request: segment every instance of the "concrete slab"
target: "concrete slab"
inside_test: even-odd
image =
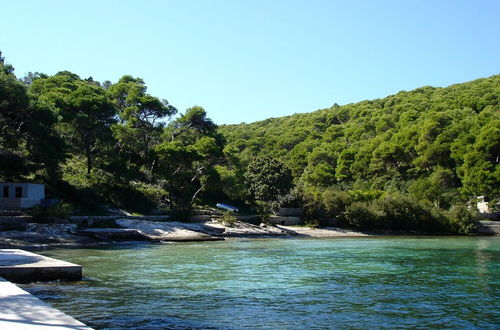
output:
[[[28,330],[35,329],[92,329],[79,321],[63,313],[25,291],[13,284],[0,277],[0,329],[11,330],[24,329]]]
[[[19,249],[0,249],[0,276],[10,281],[17,283],[26,283],[38,281],[67,280],[81,280],[82,276],[82,267],[79,265],[43,256]]]

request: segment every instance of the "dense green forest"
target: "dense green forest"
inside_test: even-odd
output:
[[[500,197],[500,75],[442,88],[424,87],[379,99],[325,109],[310,113],[270,119],[249,124],[218,126],[211,121],[202,107],[194,106],[181,114],[168,102],[148,94],[145,81],[125,74],[117,83],[100,82],[65,71],[50,76],[42,73],[30,73],[21,79],[15,76],[13,67],[5,62],[0,54],[0,179],[4,181],[32,181],[45,183],[49,197],[61,199],[79,209],[96,210],[104,204],[142,212],[162,206],[186,215],[194,205],[212,204],[218,201],[228,202],[247,209],[262,212],[282,206],[305,207],[307,221],[312,224],[333,224],[364,229],[389,229],[463,232],[469,230],[474,220],[466,204],[482,194],[493,201]]]
[[[0,179],[4,181],[32,181],[45,183],[48,197],[61,199],[81,209],[97,210],[103,205],[111,205],[142,212],[155,208],[161,203],[183,212],[188,212],[197,198],[208,196],[219,197],[211,184],[218,176],[213,166],[224,163],[223,149],[226,142],[203,108],[196,106],[186,110],[182,115],[172,119],[178,110],[166,101],[150,95],[143,80],[126,75],[113,84],[108,81],[100,83],[91,78],[83,79],[71,72],[63,71],[51,76],[39,73],[30,73],[21,80],[14,75],[14,68],[0,56],[0,124],[2,128],[0,135]]]
[[[424,87],[379,99],[328,108],[311,113],[294,115],[247,124],[223,126],[220,130],[229,142],[226,149],[237,155],[242,169],[257,157],[272,155],[280,159],[291,169],[296,187],[298,203],[313,205],[312,210],[321,212],[356,227],[364,228],[373,227],[431,229],[432,225],[421,223],[422,227],[398,222],[397,215],[389,215],[395,208],[408,219],[413,214],[421,213],[430,218],[444,210],[452,212],[450,216],[456,219],[464,216],[464,205],[482,195],[492,200],[494,206],[500,195],[500,74],[491,77],[444,88]],[[227,190],[238,175],[237,170],[222,177],[229,182]]]

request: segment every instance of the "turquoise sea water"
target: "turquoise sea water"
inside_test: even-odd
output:
[[[392,238],[377,238],[297,239],[239,239],[213,242],[129,245],[102,248],[45,250],[38,253],[83,265],[85,281],[66,283],[30,284],[24,288],[72,316],[95,328],[182,329],[215,329],[268,328],[272,329],[421,327],[426,328],[500,328],[500,237],[470,237]]]

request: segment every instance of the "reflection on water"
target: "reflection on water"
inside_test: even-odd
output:
[[[291,329],[345,327],[363,328],[382,327],[494,328],[500,325],[500,305],[497,299],[500,285],[500,237],[398,238],[354,238],[295,240],[278,239],[254,240],[238,240],[158,245],[133,245],[83,249],[58,249],[42,251],[42,254],[84,265],[85,282],[34,284],[24,287],[69,314],[96,328],[189,329],[223,328],[232,329],[261,327]]]
[[[493,256],[488,250],[491,244],[491,240],[482,239],[477,242],[475,250],[474,250],[476,262],[476,273],[478,284],[483,288],[483,292],[487,293],[493,289],[489,286],[489,282],[491,282],[491,275],[488,269],[491,267],[492,261]]]

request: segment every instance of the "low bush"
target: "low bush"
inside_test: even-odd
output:
[[[59,203],[53,206],[46,207],[39,205],[32,207],[27,213],[32,216],[34,222],[41,223],[51,223],[57,220],[63,219],[67,219],[70,215],[72,211],[72,205],[65,203]]]
[[[350,190],[346,192],[353,201],[362,202],[368,202],[373,201],[378,199],[384,195],[384,191],[378,190]]]
[[[354,202],[347,206],[344,215],[347,224],[350,227],[363,230],[370,229],[377,229],[381,228],[380,223],[382,219],[383,215],[380,211],[374,208],[372,204],[365,202]]]
[[[331,188],[322,191],[312,190],[310,194],[305,196],[306,222],[317,219],[321,219],[321,225],[334,225],[353,228],[360,230],[371,230],[375,229],[423,232],[427,233],[436,232],[466,232],[466,228],[461,226],[467,226],[468,220],[462,216],[458,217],[459,221],[455,220],[454,225],[450,227],[450,220],[439,210],[435,208],[432,204],[420,201],[409,195],[395,192],[389,193],[378,190],[358,190],[344,191]]]
[[[313,222],[317,221],[323,224],[321,221],[322,219],[326,219],[325,214],[324,208],[323,204],[321,200],[321,193],[314,189],[315,190],[310,190],[303,195],[304,202],[302,206],[304,210],[303,216],[306,223],[309,222]]]
[[[232,226],[236,223],[237,219],[236,217],[229,212],[224,212],[222,217],[220,218],[219,218],[218,222],[224,225],[228,226]]]
[[[432,207],[415,199],[410,196],[402,194],[392,194],[374,201],[375,207],[383,213],[383,228],[397,230],[411,231],[428,232],[440,232],[447,231],[446,225],[440,213],[433,211]]]
[[[269,203],[261,201],[256,201],[255,209],[260,218],[261,223],[270,224],[269,220],[271,212],[272,212],[272,205]]]
[[[139,188],[126,184],[121,185],[115,185],[109,188],[111,189],[103,189],[102,196],[106,196],[106,200],[118,207],[124,209],[135,212],[145,213],[156,207],[156,204],[154,199],[155,195],[155,191],[152,187],[148,188],[143,186]]]
[[[330,222],[326,219],[333,219],[329,220],[339,225],[349,226],[349,221],[346,217],[346,209],[351,205],[353,201],[351,197],[347,192],[331,189],[326,189],[321,195],[320,205],[323,211],[321,215],[322,215],[323,223]]]
[[[289,193],[283,196],[278,196],[276,203],[278,205],[273,205],[273,209],[277,209],[281,207],[296,208],[300,208],[304,204],[304,200],[303,198],[304,194],[302,190],[301,191],[302,186],[295,186]]]
[[[462,234],[467,234],[471,232],[476,227],[477,223],[477,218],[465,205],[461,204],[462,205],[456,205],[452,207],[452,209],[445,214],[452,232]]]
[[[305,225],[310,228],[319,228],[321,224],[319,220],[317,219],[310,219],[305,221]]]

